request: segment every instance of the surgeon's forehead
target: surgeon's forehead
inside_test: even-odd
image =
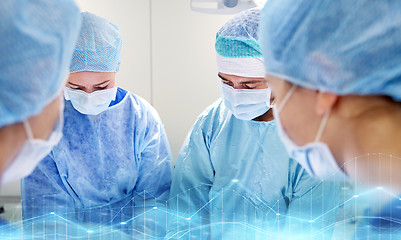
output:
[[[69,74],[68,83],[76,85],[85,86],[93,85],[97,85],[105,82],[106,81],[111,81],[115,79],[115,75],[117,75],[113,72],[93,72],[85,71],[81,72],[78,72]]]

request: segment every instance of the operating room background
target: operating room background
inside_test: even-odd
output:
[[[118,85],[146,99],[156,108],[165,126],[175,161],[185,137],[198,116],[206,107],[219,98],[220,93],[215,56],[214,44],[216,32],[233,15],[217,15],[198,13],[190,10],[190,0],[76,0],[82,11],[89,11],[107,19],[118,25],[123,39],[122,58],[120,70],[117,76]],[[19,181],[3,186],[0,191],[0,196],[20,196],[20,186]]]

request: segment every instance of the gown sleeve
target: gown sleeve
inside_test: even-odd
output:
[[[169,224],[167,239],[193,239],[191,238],[207,239],[210,233],[209,224],[209,195],[210,189],[213,183],[214,173],[214,169],[210,159],[209,148],[209,141],[207,135],[202,128],[202,120],[198,119],[194,126],[187,137],[181,150],[176,163],[173,176],[173,180],[170,194],[169,205],[171,211],[172,211]]]
[[[318,238],[316,239],[330,239],[333,233],[333,229],[337,219],[336,218],[338,208],[341,204],[341,194],[342,182],[315,179],[308,174],[304,168],[294,160],[291,159],[290,167],[291,175],[290,173],[292,188],[292,194],[287,214],[286,230],[291,234],[299,235],[300,234],[312,234]]]
[[[138,173],[138,179],[135,186],[134,191],[133,205],[134,209],[133,224],[133,235],[141,239],[147,236],[162,237],[165,235],[167,226],[167,200],[169,195],[172,178],[172,160],[170,146],[164,128],[157,112],[149,104],[144,104],[146,110],[138,122],[135,128],[137,132],[137,147],[138,151],[136,157],[139,166]]]

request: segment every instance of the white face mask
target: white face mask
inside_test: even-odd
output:
[[[314,142],[301,146],[295,144],[286,133],[281,124],[279,114],[297,87],[294,85],[284,98],[282,103],[279,107],[273,106],[273,114],[276,121],[279,135],[282,141],[285,146],[290,157],[298,161],[306,170],[311,176],[320,179],[332,179],[348,181],[348,177],[338,165],[327,144],[319,142],[329,116],[330,110],[326,112],[322,120]]]
[[[112,101],[115,100],[117,92],[117,87],[109,88],[111,89],[100,90],[90,93],[86,93],[85,91],[72,89],[66,87],[64,90],[64,96],[66,100],[70,100],[74,108],[78,111],[83,114],[90,115],[97,115],[106,110],[109,106]]]
[[[271,91],[269,88],[263,89],[236,89],[224,83],[220,82],[221,86],[221,92],[223,101],[226,107],[231,110],[236,118],[243,120],[251,120],[255,118],[260,116],[265,113],[270,109],[270,101]]]
[[[50,153],[54,146],[58,144],[63,134],[62,132],[64,120],[64,101],[60,99],[60,111],[58,120],[48,140],[36,139],[33,138],[33,134],[28,121],[26,119],[23,123],[25,131],[27,136],[27,140],[14,160],[10,165],[3,173],[1,181],[1,184],[6,184],[23,178],[27,176],[32,173],[38,163],[46,156]]]

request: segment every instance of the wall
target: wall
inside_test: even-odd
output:
[[[158,111],[166,127],[174,158],[176,157],[188,132],[198,116],[206,107],[219,98],[220,93],[217,74],[214,45],[216,32],[230,17],[197,13],[190,10],[189,5],[189,0],[176,0],[172,1],[160,0],[152,0],[152,44],[153,104]]]
[[[76,0],[82,11],[89,11],[108,19],[118,25],[123,38],[122,61],[118,75],[118,85],[141,96],[153,104],[160,115],[165,126],[175,160],[187,133],[198,116],[205,108],[219,97],[219,89],[215,59],[214,42],[216,32],[231,16],[211,15],[194,12],[190,10],[189,0]],[[13,196],[20,196],[20,189],[19,182],[15,182],[1,188],[0,195]]]

